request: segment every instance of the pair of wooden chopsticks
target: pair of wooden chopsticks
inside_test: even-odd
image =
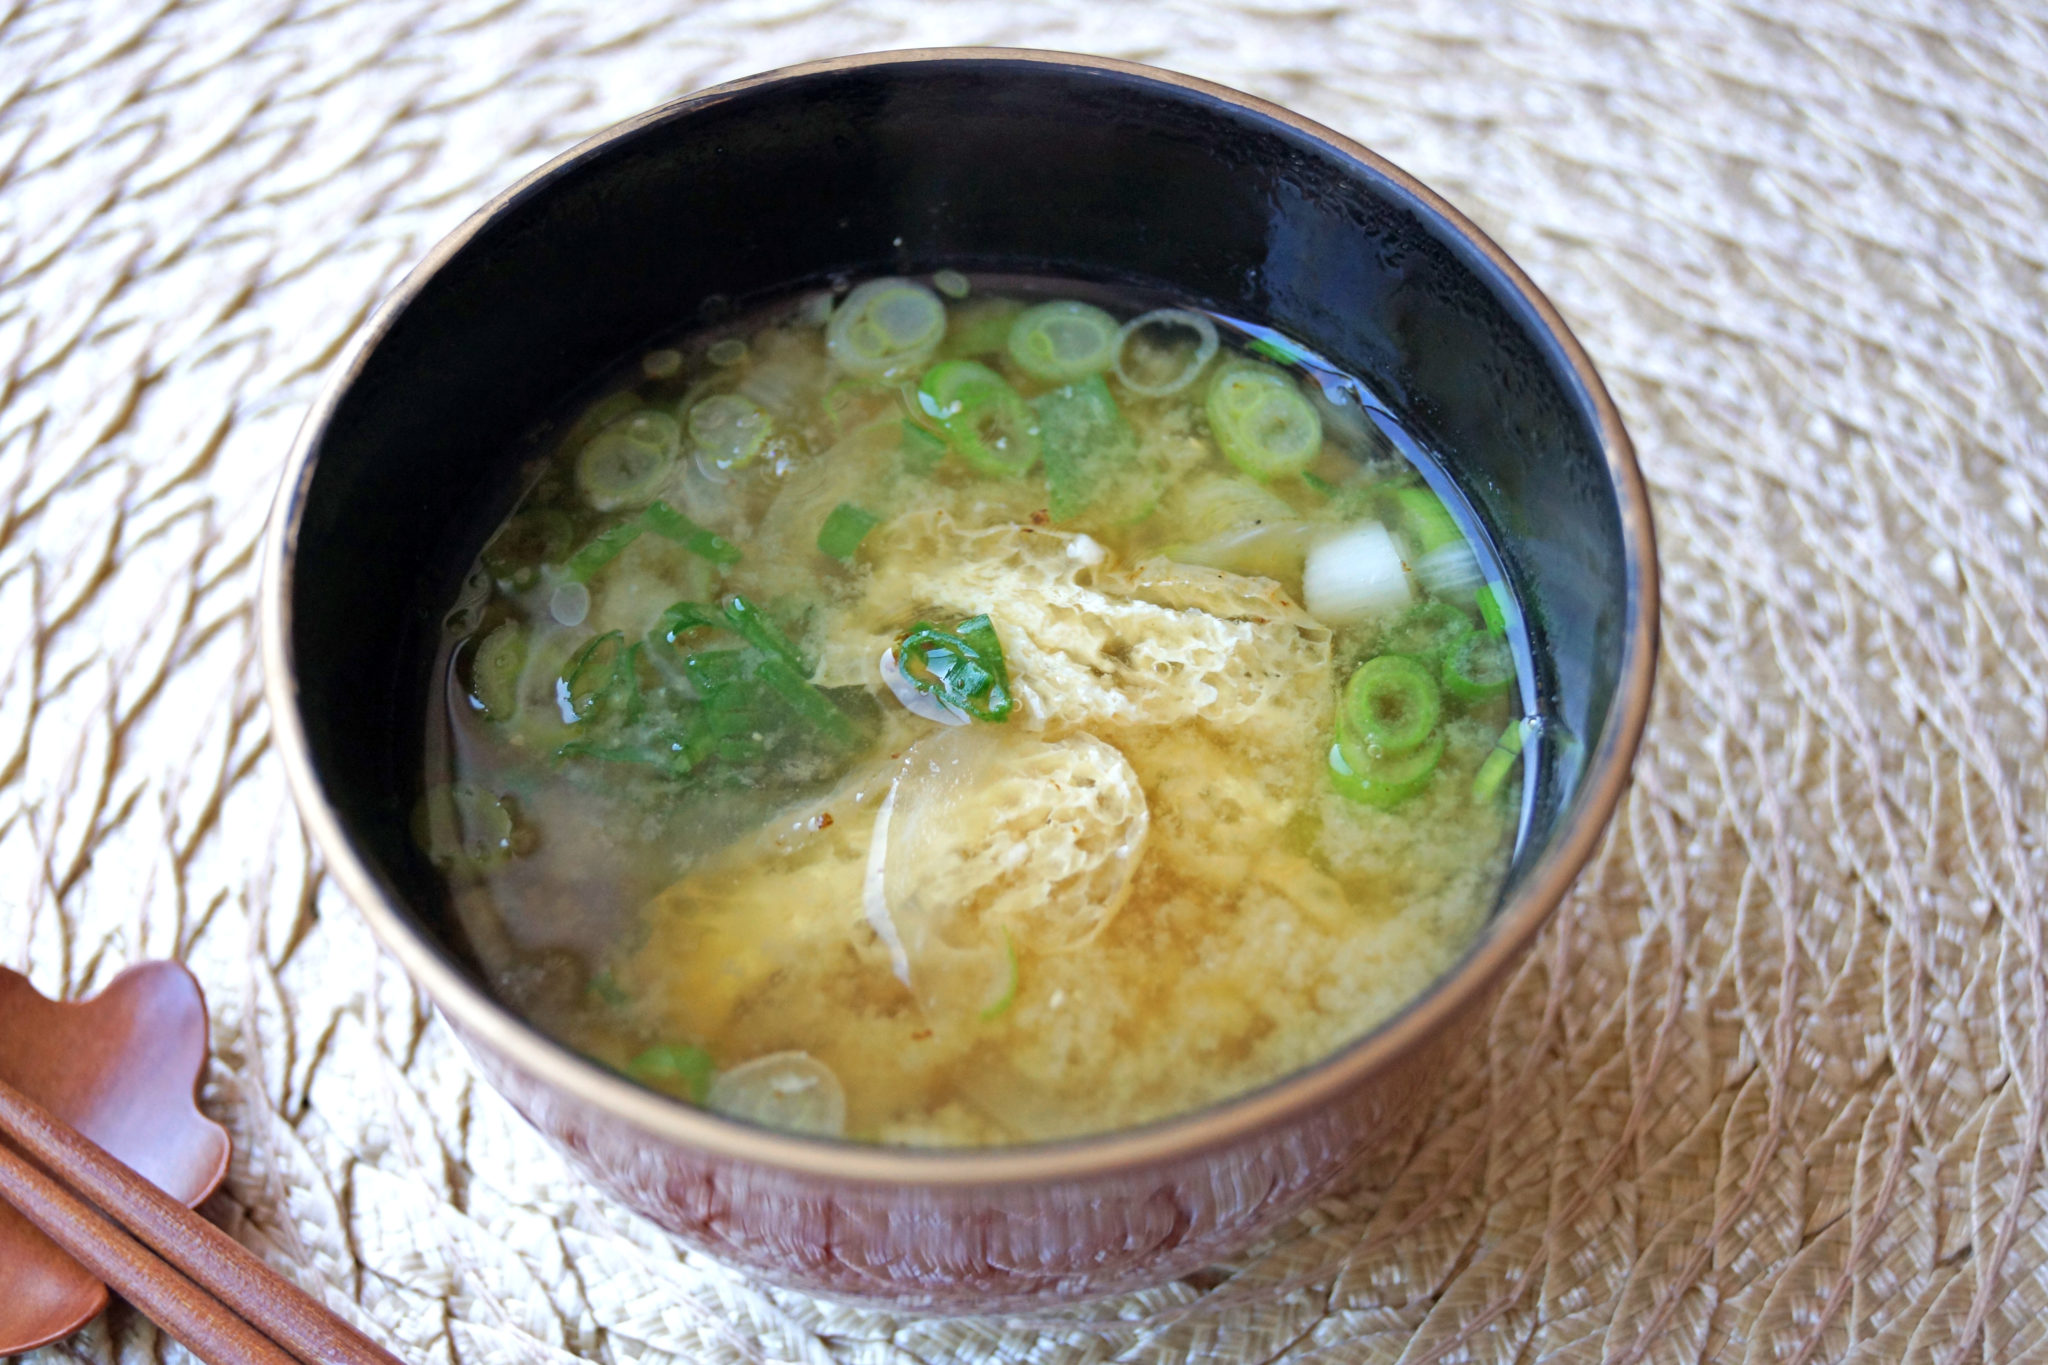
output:
[[[209,1365],[394,1365],[400,1362],[263,1264],[214,1226],[190,1211],[6,1082],[0,1080],[0,1139],[0,1161],[0,1195],[82,1265]]]

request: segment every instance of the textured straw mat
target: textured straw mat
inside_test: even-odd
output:
[[[89,993],[137,958],[183,957],[208,986],[217,1034],[207,1107],[234,1130],[237,1164],[211,1211],[274,1264],[420,1362],[671,1361],[1851,1361],[2048,1362],[2048,1016],[2043,894],[2048,877],[2048,323],[2048,14],[1944,0],[1679,5],[1642,0],[1243,0],[1235,5],[606,0],[585,14],[535,0],[16,0],[0,22],[0,955],[50,992]],[[309,855],[267,740],[252,646],[252,553],[280,459],[324,365],[406,267],[495,188],[613,119],[706,83],[820,55],[949,41],[1092,49],[1183,69],[1281,100],[1380,149],[1471,212],[1556,300],[1609,379],[1653,482],[1668,577],[1661,694],[1634,788],[1606,842],[1428,1121],[1267,1245],[1183,1283],[1034,1322],[931,1321],[852,1310],[761,1287],[688,1253],[591,1192],[481,1084]],[[138,1361],[177,1350],[120,1307],[49,1356]]]

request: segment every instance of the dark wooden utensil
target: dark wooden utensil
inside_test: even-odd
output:
[[[124,974],[107,993],[85,1006],[62,1007],[45,1000],[15,974],[0,972],[0,1055],[0,1083],[0,1214],[19,1214],[29,1235],[20,1242],[40,1259],[24,1263],[87,1271],[104,1304],[104,1281],[211,1365],[293,1365],[294,1357],[311,1365],[398,1365],[396,1359],[257,1260],[238,1244],[10,1082],[5,1071],[24,1054],[40,1053],[35,1035],[18,1027],[21,1021],[68,1008],[89,1025],[75,1033],[91,1046],[69,1053],[59,1070],[125,1073],[122,1053],[107,1054],[108,1038],[130,1036],[121,1028],[96,1036],[90,1022],[131,1023],[138,1012],[103,1007],[103,1002],[157,997],[172,1020],[185,1021],[176,1005],[196,1004],[199,1060],[205,1056],[205,1014],[196,983],[176,965],[158,963]],[[219,1136],[218,1159],[205,1188],[216,1186],[226,1163],[226,1135],[198,1114],[192,1098],[198,1067],[183,1066],[183,1109]],[[135,1116],[132,1128],[163,1118],[102,1085],[101,1108]],[[117,997],[116,991],[140,973],[143,985]],[[9,1263],[0,1258],[0,1283],[11,1279]],[[63,1267],[32,1239],[40,1237]],[[0,1331],[9,1303],[0,1300]],[[179,1041],[190,1042],[190,1023]]]
[[[176,963],[156,962],[129,968],[89,1002],[64,1003],[47,1000],[20,974],[0,968],[0,1079],[103,1148],[180,1204],[193,1207],[212,1193],[228,1170],[228,1134],[201,1114],[194,1098],[207,1055],[208,1031],[203,995],[190,973]],[[0,1336],[0,1356],[28,1350],[69,1335],[102,1311],[108,1299],[105,1285],[11,1207],[0,1203]]]

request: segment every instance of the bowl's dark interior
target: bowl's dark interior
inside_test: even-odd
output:
[[[372,873],[460,958],[429,868],[409,840],[407,814],[418,788],[428,658],[460,575],[515,493],[508,454],[572,392],[648,338],[728,304],[826,277],[954,268],[1088,277],[1171,290],[1196,303],[1275,326],[1369,380],[1442,455],[1485,519],[1517,578],[1537,636],[1545,707],[1592,751],[1614,715],[1626,620],[1622,531],[1592,402],[1535,312],[1487,257],[1394,181],[1285,123],[1167,81],[1046,61],[969,58],[896,62],[811,73],[675,105],[519,191],[421,285],[366,357],[317,441],[289,585],[290,642],[312,762]],[[1518,870],[1527,869],[1570,820],[1577,769],[1547,751]]]

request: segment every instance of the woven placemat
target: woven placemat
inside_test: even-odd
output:
[[[237,1163],[211,1211],[266,1258],[418,1362],[599,1361],[1837,1361],[2048,1362],[2048,1013],[2042,889],[2048,877],[2048,323],[2048,17],[1949,0],[1667,4],[1652,0],[1241,0],[1235,4],[607,0],[585,12],[529,0],[195,0],[148,5],[45,0],[0,14],[0,956],[51,992],[89,993],[137,958],[183,957],[208,985],[217,1034],[207,1108],[234,1130]],[[851,1310],[764,1288],[688,1253],[591,1192],[485,1088],[310,857],[268,747],[252,645],[252,552],[280,460],[323,367],[400,273],[492,190],[607,122],[708,82],[837,52],[960,41],[1086,49],[1176,67],[1283,101],[1380,149],[1473,214],[1558,302],[1614,388],[1655,490],[1667,574],[1666,661],[1638,780],[1606,843],[1431,1116],[1352,1183],[1241,1260],[1146,1294],[1032,1322],[941,1322]],[[176,1350],[120,1306],[52,1356],[141,1362]]]

